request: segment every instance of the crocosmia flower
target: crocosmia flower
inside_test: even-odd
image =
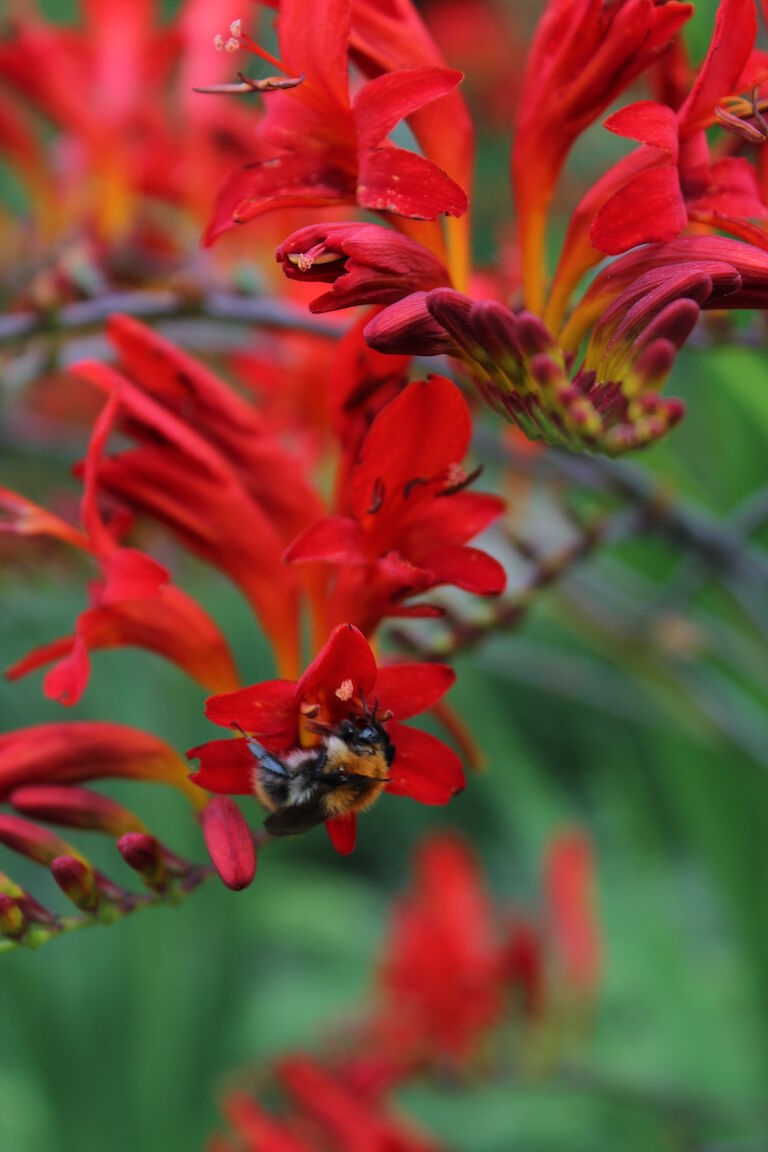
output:
[[[298,680],[272,680],[208,698],[205,715],[216,724],[256,737],[269,754],[277,757],[291,769],[291,754],[318,746],[318,729],[333,732],[347,719],[364,719],[373,708],[395,750],[383,791],[412,798],[427,804],[446,804],[464,785],[464,775],[459,757],[436,737],[400,723],[436,705],[452,685],[456,676],[450,667],[437,664],[401,664],[379,667],[369,645],[360,631],[348,624],[338,625],[321,651]],[[256,794],[255,775],[257,760],[244,734],[234,739],[212,741],[191,750],[187,756],[201,760],[193,781],[207,791],[229,794]],[[356,812],[350,812],[326,820],[326,828],[337,852],[348,853],[355,846]]]
[[[402,602],[437,585],[452,585],[476,594],[493,595],[504,591],[505,571],[496,559],[466,543],[502,514],[505,502],[497,496],[466,491],[473,477],[460,467],[470,445],[471,423],[467,405],[457,386],[442,376],[412,383],[377,415],[367,435],[349,485],[349,515],[323,518],[307,528],[286,551],[286,559],[294,563],[325,562],[337,569],[337,579],[329,601],[329,618],[335,623],[346,617],[368,632],[386,615],[435,615],[435,607]]]

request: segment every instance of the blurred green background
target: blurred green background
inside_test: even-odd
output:
[[[0,1149],[4,1152],[122,1152],[199,1149],[217,1123],[216,1097],[231,1071],[290,1046],[319,1044],[323,1028],[362,1002],[384,938],[388,900],[405,886],[413,847],[427,830],[448,826],[462,830],[478,851],[499,901],[537,906],[541,855],[551,834],[574,822],[589,830],[596,847],[606,972],[593,1027],[569,1057],[571,1072],[499,1083],[410,1089],[402,1098],[409,1111],[456,1152],[621,1149],[625,1152],[768,1148],[768,644],[750,614],[713,578],[689,595],[677,575],[681,550],[651,535],[603,548],[554,589],[543,593],[516,633],[497,637],[460,663],[451,702],[473,728],[489,763],[447,811],[386,797],[361,823],[358,849],[348,860],[335,857],[322,830],[264,851],[253,887],[238,895],[211,881],[177,910],[160,909],[54,941],[35,954],[17,952],[0,958]],[[634,463],[663,479],[673,493],[721,519],[767,481],[768,377],[764,348],[701,346],[681,356],[667,391],[688,401],[690,415],[669,441]],[[86,699],[66,716],[117,720],[155,731],[181,751],[212,736],[202,714],[203,692],[157,658],[128,651],[97,654]],[[83,582],[59,567],[46,575],[31,560],[0,572],[0,653],[7,664],[35,645],[67,632],[83,601]],[[245,683],[271,675],[271,658],[239,595],[212,572],[183,560],[178,581],[209,608],[232,643]],[[202,840],[182,800],[151,786],[124,784],[105,789],[138,810],[175,851],[202,859]],[[479,250],[484,256],[492,244],[491,221],[507,210],[505,143],[483,138],[479,174]],[[10,449],[0,461],[0,483],[38,497],[67,483],[65,463]],[[33,678],[16,685],[0,684],[0,726],[3,730],[63,717]],[[693,629],[693,647],[656,643],[648,609],[666,606]],[[617,144],[597,130],[581,144],[572,164],[576,178],[600,168]],[[0,849],[0,866],[54,907],[62,907],[53,885]],[[691,37],[699,56],[708,36],[715,4],[699,4]],[[130,883],[130,874],[109,844],[92,853],[113,878]]]

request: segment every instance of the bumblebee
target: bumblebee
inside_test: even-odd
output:
[[[315,748],[298,748],[281,757],[272,754],[235,724],[245,737],[249,749],[254,757],[253,792],[270,813],[263,826],[272,836],[284,836],[302,833],[332,817],[363,811],[375,802],[389,781],[389,770],[395,756],[395,748],[382,722],[376,719],[376,708],[371,715],[367,710],[363,717],[353,715],[334,726],[315,725],[314,730],[323,737]]]

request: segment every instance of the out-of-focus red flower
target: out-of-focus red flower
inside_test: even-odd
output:
[[[81,517],[85,533],[12,493],[0,489],[0,508],[9,515],[0,524],[0,532],[28,535],[47,535],[74,545],[98,559],[102,579],[89,585],[89,608],[79,615],[74,634],[35,649],[5,672],[13,680],[54,662],[44,681],[45,695],[68,706],[78,702],[89,681],[91,650],[135,645],[159,653],[177,664],[207,688],[235,688],[239,680],[227,643],[214,622],[195,601],[171,584],[168,570],[137,549],[120,547],[100,514],[96,477],[100,456],[119,409],[119,396],[115,393],[105,406],[94,427],[86,462]]]
[[[292,234],[278,247],[276,256],[288,278],[293,280],[328,283],[332,285],[332,290],[311,301],[310,312],[319,313],[361,304],[390,303],[412,292],[450,284],[450,277],[445,267],[429,250],[413,240],[381,226],[362,223],[338,223],[305,227]]]
[[[381,716],[392,712],[386,731],[396,750],[384,792],[410,797],[426,804],[446,804],[464,785],[464,774],[458,757],[437,738],[399,723],[428,709],[447,692],[456,677],[448,666],[433,664],[401,664],[379,668],[363,633],[345,623],[334,629],[328,641],[298,681],[276,679],[208,699],[205,714],[213,722],[227,728],[238,727],[257,738],[269,752],[277,755],[318,744],[317,725],[326,725],[333,729],[343,720],[365,715],[364,701],[377,701]],[[246,794],[254,793],[254,757],[245,738],[212,741],[189,751],[188,757],[200,759],[200,767],[192,778],[199,787],[215,793]],[[356,816],[354,812],[326,820],[326,828],[337,850],[351,852],[355,840]]]
[[[282,551],[291,538],[321,512],[320,500],[305,479],[301,462],[280,444],[256,411],[205,366],[129,317],[113,317],[108,328],[127,376],[97,362],[79,363],[73,370],[109,394],[119,394],[124,429],[137,441],[136,445],[99,461],[96,484],[133,510],[150,515],[166,525],[188,548],[227,573],[244,591],[272,641],[281,670],[292,673],[298,668],[299,584],[282,563]],[[304,584],[309,597],[319,593],[312,573]]]
[[[400,1069],[432,1063],[464,1066],[484,1037],[501,1020],[506,999],[496,919],[480,868],[464,842],[447,834],[426,840],[416,856],[414,881],[410,893],[395,905],[378,979],[380,1006],[372,1021],[373,1049],[383,1066],[389,1060]]]
[[[544,317],[555,331],[559,326],[574,288],[584,273],[608,254],[618,254],[645,242],[671,240],[691,222],[704,222],[738,235],[741,221],[768,216],[759,188],[757,173],[746,158],[727,155],[714,158],[705,131],[716,121],[719,103],[734,90],[753,83],[761,67],[751,59],[757,26],[753,0],[722,0],[708,52],[697,74],[691,72],[676,45],[664,74],[672,68],[675,72],[661,92],[668,92],[673,106],[644,100],[613,113],[603,124],[618,135],[639,141],[643,146],[626,156],[595,182],[572,214]]]
[[[300,87],[269,94],[266,113],[256,129],[260,141],[276,150],[273,156],[233,172],[222,187],[205,235],[207,244],[237,223],[243,223],[278,206],[352,203],[376,211],[429,220],[443,214],[460,215],[467,210],[466,194],[453,179],[427,158],[388,143],[387,137],[401,120],[455,89],[462,74],[442,67],[424,67],[385,73],[364,85],[350,101],[348,69],[351,0],[281,0],[277,23],[282,68],[289,75],[304,78]]]
[[[223,1100],[223,1111],[237,1139],[237,1146],[251,1152],[439,1152],[438,1146],[427,1136],[383,1104],[365,1099],[339,1076],[309,1055],[297,1054],[281,1059],[274,1068],[276,1084],[286,1097],[280,1115],[267,1111],[257,1100],[243,1092],[232,1092]],[[217,1144],[218,1140],[208,1146],[210,1152],[218,1147],[229,1148],[229,1144]]]
[[[12,38],[0,42],[0,77],[66,132],[59,155],[65,191],[64,200],[84,201],[101,235],[112,239],[131,223],[133,195],[152,189],[155,194],[167,192],[167,180],[175,165],[168,160],[177,152],[157,94],[167,82],[178,47],[174,33],[159,27],[154,0],[83,0],[81,28],[51,25],[41,18],[30,4],[23,20],[14,21]]]
[[[582,999],[589,999],[594,995],[601,977],[601,943],[595,908],[595,887],[594,864],[591,844],[581,832],[562,833],[553,840],[549,847],[545,864],[545,885],[549,914],[549,928],[557,962],[566,988]]]
[[[544,236],[547,211],[557,178],[574,141],[666,47],[693,10],[691,4],[650,0],[617,0],[607,5],[601,0],[549,0],[529,52],[519,106],[512,158],[512,169],[526,306],[541,315],[544,303]]]
[[[432,377],[411,384],[382,410],[372,424],[350,478],[349,515],[323,518],[308,527],[288,548],[285,558],[293,563],[323,562],[335,566],[338,575],[328,603],[328,621],[351,620],[368,633],[387,615],[435,615],[434,607],[402,603],[404,599],[445,583],[482,595],[500,594],[507,582],[502,566],[489,555],[465,544],[502,514],[505,502],[497,497],[465,491],[469,478],[460,466],[470,444],[471,422],[468,408],[457,386],[443,377]]]

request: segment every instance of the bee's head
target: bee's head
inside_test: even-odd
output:
[[[394,748],[383,725],[369,716],[350,718],[341,722],[336,730],[338,734],[347,744],[352,752],[358,756],[372,756],[376,754],[384,754],[387,764],[391,764],[394,754]]]

